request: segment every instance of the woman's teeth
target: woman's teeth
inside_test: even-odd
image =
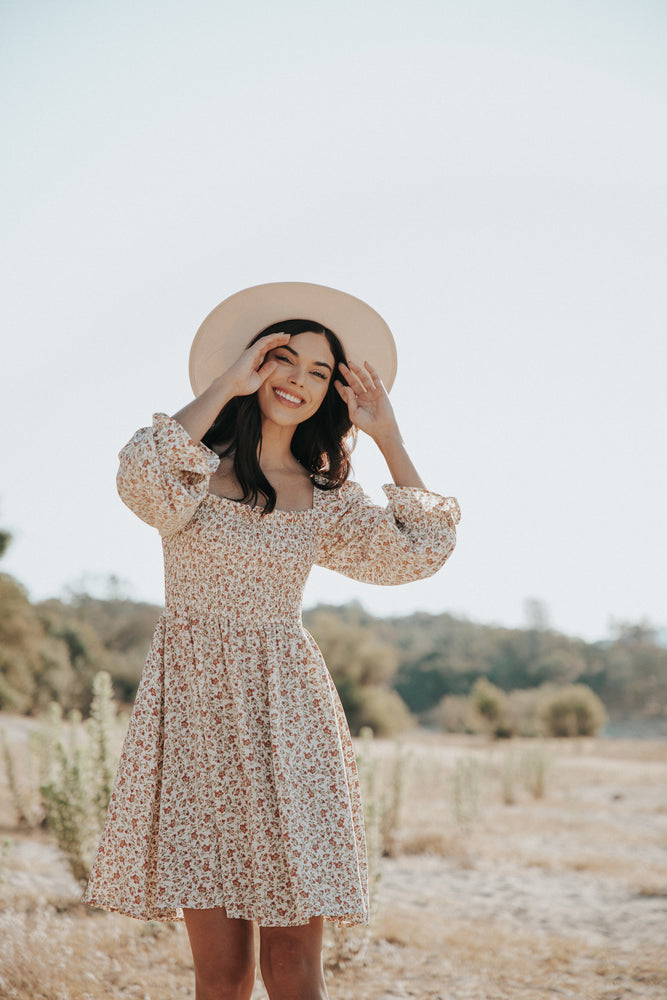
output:
[[[284,391],[274,388],[274,393],[280,398],[295,404],[299,404],[303,402],[301,398],[290,394]]]

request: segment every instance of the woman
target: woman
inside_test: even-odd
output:
[[[120,496],[137,515],[160,530],[164,547],[166,599],[139,687],[102,838],[83,901],[143,919],[185,920],[194,959],[197,1000],[251,997],[255,975],[253,920],[260,925],[260,969],[271,1000],[326,998],[321,959],[323,918],[358,925],[368,921],[368,884],[363,819],[354,753],[341,704],[318,648],[301,623],[301,594],[314,563],[363,581],[394,585],[433,574],[453,551],[458,504],[427,491],[406,452],[381,374],[390,388],[396,368],[393,340],[381,317],[358,299],[322,286],[282,282],[248,289],[224,301],[202,324],[191,350],[190,371],[196,398],[173,416],[155,414],[152,427],[139,430],[121,453],[118,481]],[[392,478],[387,509],[375,506],[349,478],[349,452],[357,428],[371,435],[386,459]]]

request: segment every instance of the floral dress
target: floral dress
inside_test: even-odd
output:
[[[139,430],[121,452],[117,486],[123,501],[143,520],[158,528],[163,540],[166,599],[146,661],[124,744],[104,829],[83,902],[146,920],[182,920],[182,908],[224,907],[229,917],[252,919],[265,926],[300,925],[317,915],[348,925],[368,922],[367,860],[362,809],[354,751],[340,700],[316,643],[301,623],[302,595],[311,567],[316,564],[373,584],[401,584],[434,574],[453,551],[459,514],[457,502],[418,488],[385,486],[389,507],[377,507],[353,481],[336,490],[314,489],[313,509],[270,513],[209,493],[209,479],[220,461],[205,445],[193,443],[183,426],[165,414],[155,414],[152,427]]]

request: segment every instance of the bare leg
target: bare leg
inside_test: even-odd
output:
[[[314,917],[306,926],[284,927],[260,927],[260,963],[264,984],[271,1000],[328,1000],[322,965],[322,947],[323,917]]]
[[[198,909],[184,908],[183,913],[192,951],[195,971],[196,1000],[250,1000],[255,980],[255,965],[253,931],[252,921],[228,918],[223,908]]]

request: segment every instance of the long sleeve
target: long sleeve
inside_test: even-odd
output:
[[[202,444],[195,444],[181,425],[167,414],[157,413],[153,415],[152,427],[139,429],[119,454],[120,465],[117,476],[117,487],[121,499],[140,519],[157,528],[163,537],[173,534],[188,523],[208,492],[210,477],[220,462],[216,454]]]
[[[416,487],[400,487],[392,484],[382,487],[389,501],[386,507],[375,505],[357,483],[349,482],[337,492],[339,496],[332,501],[331,519],[324,527],[315,561],[317,565],[331,569],[359,581],[385,585],[402,584],[431,576],[441,568],[454,549],[460,513],[457,501]]]

